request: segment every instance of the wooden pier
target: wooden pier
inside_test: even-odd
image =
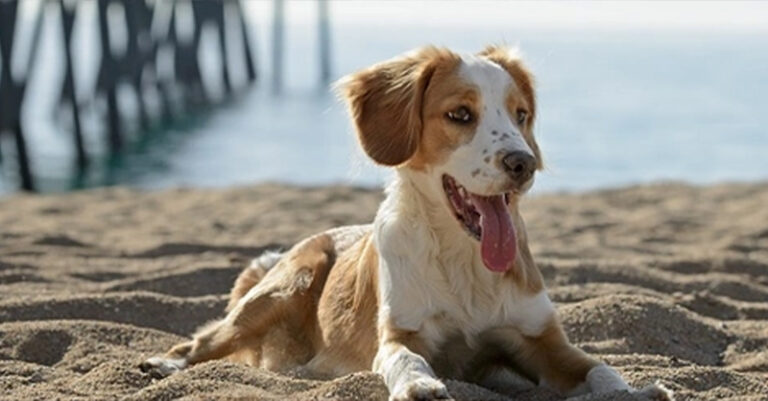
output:
[[[203,27],[213,26],[219,37],[221,79],[224,97],[232,96],[236,91],[231,79],[230,53],[240,52],[247,86],[256,80],[257,72],[242,6],[239,0],[140,0],[42,0],[31,19],[32,29],[21,74],[14,74],[16,47],[20,10],[24,0],[0,0],[0,145],[12,143],[19,184],[22,189],[32,191],[36,189],[35,175],[30,160],[27,138],[21,116],[26,92],[30,79],[29,75],[39,53],[40,35],[44,17],[60,18],[62,30],[59,45],[63,54],[64,78],[61,84],[59,107],[71,114],[71,144],[76,168],[85,170],[92,158],[86,145],[82,113],[95,102],[105,106],[100,116],[103,134],[110,155],[118,155],[126,145],[126,120],[118,93],[120,86],[128,86],[136,96],[138,107],[138,125],[145,134],[154,123],[148,108],[148,95],[155,94],[160,105],[160,121],[168,124],[183,115],[216,105],[203,83],[199,55]],[[92,6],[95,1],[101,55],[95,84],[79,83],[75,77],[73,29],[78,18],[83,18],[83,7]],[[162,57],[172,60],[171,74],[159,65]],[[116,27],[122,28],[123,37],[115,37]],[[3,158],[4,149],[0,148],[0,163],[10,163]],[[240,40],[232,40],[232,32],[237,32]],[[232,42],[241,44],[237,49]]]

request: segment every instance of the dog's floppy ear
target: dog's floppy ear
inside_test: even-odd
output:
[[[533,125],[537,112],[537,108],[534,76],[522,61],[518,51],[504,46],[493,45],[485,48],[479,55],[499,65],[507,71],[513,79],[520,90],[530,109],[530,115],[523,133],[537,160],[537,169],[543,169],[543,162],[540,150],[533,134]]]
[[[397,58],[383,62],[343,78],[337,84],[339,91],[348,103],[362,148],[377,163],[389,166],[396,166],[406,162],[416,151],[420,142],[423,125],[422,116],[422,107],[424,95],[430,80],[436,68],[446,57],[453,58],[459,57],[449,51],[432,47],[427,47]]]

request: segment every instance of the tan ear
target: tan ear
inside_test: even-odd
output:
[[[446,57],[459,57],[448,51],[431,47],[427,47],[402,57],[383,62],[343,78],[338,85],[341,93],[347,100],[362,148],[377,163],[389,166],[395,166],[406,162],[416,151],[420,142],[423,124],[422,117],[423,98],[431,77],[440,62]]]
[[[485,48],[479,55],[499,65],[507,71],[513,79],[525,98],[530,108],[530,116],[524,133],[528,143],[533,151],[537,161],[537,169],[543,169],[543,161],[540,149],[533,134],[533,126],[537,113],[537,108],[535,86],[535,79],[533,75],[523,62],[517,50],[508,48],[504,46],[492,45]]]

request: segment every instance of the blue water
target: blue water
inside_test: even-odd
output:
[[[490,42],[519,44],[538,79],[540,112],[536,132],[548,167],[537,179],[536,191],[583,190],[662,180],[679,180],[697,183],[768,180],[768,34],[594,31],[528,31],[499,26],[467,28],[358,26],[347,24],[333,27],[333,66],[336,77],[429,42],[464,51],[477,51]],[[262,39],[258,44],[258,60],[261,77],[258,86],[221,109],[195,122],[195,126],[182,134],[165,136],[126,162],[126,167],[116,173],[110,182],[140,187],[199,186],[223,187],[273,181],[313,184],[337,183],[379,185],[388,171],[370,165],[358,149],[345,109],[325,85],[318,84],[317,47],[313,37],[314,27],[289,25],[287,33],[284,93],[274,97],[269,90],[268,47]],[[61,174],[58,169],[46,172],[52,177]]]
[[[482,31],[458,33],[450,29],[421,32],[417,29],[400,29],[385,35],[358,27],[345,27],[335,32],[335,69],[343,74],[424,43],[436,43],[472,52],[486,44],[516,38],[539,80],[540,113],[537,129],[548,167],[536,183],[539,190],[578,190],[660,180],[681,180],[702,183],[730,180],[768,179],[768,38],[745,35],[726,36],[658,35],[618,33],[566,34],[521,33],[513,36]],[[214,116],[196,136],[172,154],[168,174],[145,177],[139,184],[157,186],[185,184],[224,185],[270,180],[310,183],[344,182],[378,184],[386,174],[367,163],[357,148],[344,107],[327,91],[313,87],[315,61],[310,47],[288,52],[287,93],[277,98],[269,96],[267,91],[253,93],[232,109]]]

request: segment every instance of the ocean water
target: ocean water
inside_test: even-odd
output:
[[[666,31],[606,29],[518,29],[498,23],[466,25],[458,28],[438,23],[422,26],[410,24],[393,25],[383,21],[378,24],[335,23],[332,28],[332,64],[335,78],[421,45],[434,44],[472,53],[493,42],[518,46],[537,77],[540,112],[536,132],[548,169],[538,175],[535,192],[577,191],[672,179],[696,183],[768,180],[768,32]],[[268,26],[255,26],[254,34],[260,79],[256,86],[215,111],[187,123],[183,128],[151,138],[105,172],[92,173],[90,179],[73,178],[69,165],[68,136],[56,119],[48,121],[44,112],[26,116],[33,145],[33,160],[46,190],[58,191],[74,187],[121,184],[145,188],[186,186],[223,187],[275,181],[314,185],[337,183],[357,185],[380,185],[390,172],[372,165],[358,149],[344,105],[334,96],[327,83],[320,83],[315,25],[298,23],[286,26],[286,53],[283,91],[275,96],[270,89]],[[7,167],[0,181],[0,191],[13,191],[13,178]]]

